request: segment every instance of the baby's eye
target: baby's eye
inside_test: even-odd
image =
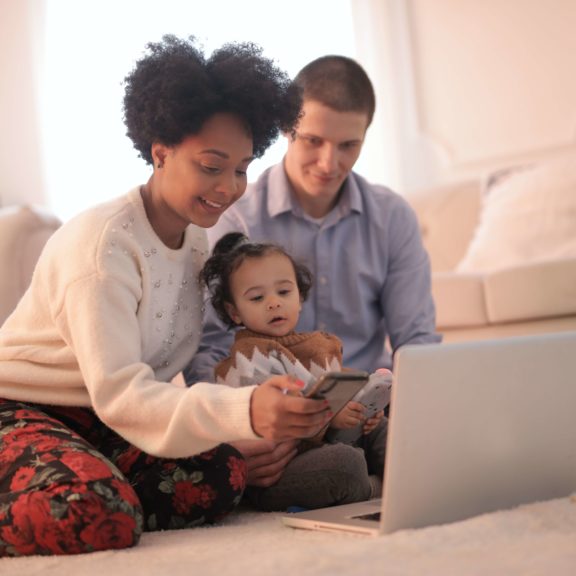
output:
[[[252,302],[257,302],[262,300],[262,296],[260,295],[256,295],[258,296],[253,296],[248,299]]]
[[[278,294],[282,296],[286,296],[290,294],[291,292],[291,290],[289,289],[282,289],[278,291]]]

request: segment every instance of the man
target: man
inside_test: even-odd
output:
[[[342,56],[325,56],[311,62],[300,71],[294,81],[304,92],[303,114],[295,132],[287,135],[288,148],[283,162],[267,170],[220,219],[217,225],[208,230],[211,245],[227,231],[242,231],[253,241],[270,241],[280,244],[297,260],[307,265],[313,271],[315,282],[309,297],[303,307],[297,331],[321,330],[333,333],[343,340],[343,366],[371,372],[379,368],[392,368],[391,352],[406,344],[436,342],[441,339],[435,332],[435,314],[431,291],[429,260],[423,247],[415,214],[404,199],[384,187],[372,185],[352,171],[375,111],[375,98],[371,81],[360,65],[353,60]],[[228,353],[234,336],[215,320],[215,315],[209,309],[202,348],[186,375],[186,381],[213,380],[213,365]],[[388,337],[391,351],[384,346]]]
[[[295,132],[287,134],[288,146],[283,162],[265,171],[255,183],[249,186],[244,196],[223,214],[216,226],[208,230],[211,246],[227,231],[242,231],[253,241],[270,241],[280,244],[297,260],[307,265],[314,274],[314,284],[300,316],[297,331],[323,330],[337,335],[343,342],[343,366],[372,372],[379,368],[392,368],[392,354],[405,344],[437,342],[441,339],[435,331],[435,312],[432,298],[429,260],[422,243],[416,215],[404,199],[385,187],[370,184],[352,170],[359,155],[375,109],[375,97],[371,81],[361,66],[353,60],[342,56],[325,56],[311,62],[300,71],[294,82],[303,90],[303,111]],[[208,310],[205,331],[200,351],[184,376],[187,382],[214,380],[213,367],[217,361],[228,354],[234,335],[217,321],[212,311]],[[262,445],[239,447],[248,460],[248,483],[257,486],[271,486],[281,477],[285,466],[296,452],[290,443]]]

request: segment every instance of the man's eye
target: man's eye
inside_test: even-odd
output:
[[[341,144],[340,144],[339,148],[344,151],[356,149],[358,145],[358,143],[356,142],[345,142]]]
[[[240,170],[236,170],[236,175],[242,177],[246,176],[248,172]]]

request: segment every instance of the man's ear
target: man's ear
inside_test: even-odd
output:
[[[226,311],[227,312],[229,316],[235,324],[240,325],[242,324],[242,321],[239,315],[235,306],[231,303],[225,302],[224,304]]]
[[[159,169],[163,168],[165,160],[168,154],[168,147],[161,143],[156,142],[152,144],[151,151],[154,167]]]

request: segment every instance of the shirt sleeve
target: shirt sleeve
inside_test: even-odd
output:
[[[403,345],[439,342],[442,338],[435,330],[435,308],[431,290],[431,275],[429,257],[423,245],[416,215],[407,203],[403,202],[395,207],[395,212],[390,219],[389,242],[389,264],[387,278],[381,293],[381,305],[383,310],[391,346],[393,353]]]

